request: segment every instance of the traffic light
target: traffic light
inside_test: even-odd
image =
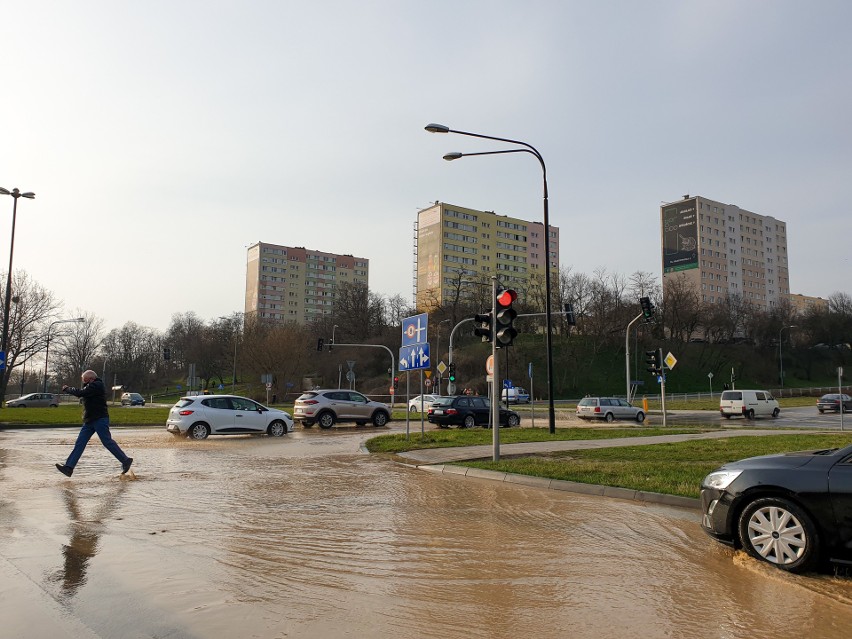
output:
[[[393,387],[394,389],[398,389],[399,385],[399,377],[397,376],[396,375],[393,379]]]
[[[166,360],[170,360],[170,348],[163,348],[163,359]]]
[[[513,323],[518,314],[512,307],[513,302],[517,299],[517,294],[515,290],[510,289],[506,289],[497,293],[494,317],[494,334],[497,346],[499,348],[512,345],[513,341],[519,332],[514,328]]]
[[[448,369],[448,377],[449,381],[454,383],[456,380],[456,370],[455,363],[450,362]]]
[[[564,310],[566,321],[569,326],[576,326],[576,321],[574,313],[572,304],[568,303],[564,303]]]
[[[647,371],[654,375],[658,375],[662,374],[662,365],[659,348],[656,350],[646,351],[646,364],[648,364]]]
[[[655,309],[651,302],[649,297],[641,297],[639,301],[642,311],[643,317],[645,322],[649,322],[653,321],[654,317]]]
[[[323,350],[324,342],[324,338],[318,338],[317,345],[317,351],[320,352]]]
[[[492,314],[490,311],[487,313],[478,314],[474,316],[474,322],[480,325],[474,329],[474,335],[481,336],[483,342],[492,342]]]

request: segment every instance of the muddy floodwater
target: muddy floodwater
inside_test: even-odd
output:
[[[120,478],[118,464],[94,438],[70,480],[52,468],[68,456],[76,429],[28,429],[0,432],[0,638],[42,637],[51,619],[67,624],[65,637],[250,638],[316,637],[429,638],[575,637],[770,638],[799,635],[823,639],[852,637],[852,578],[829,575],[792,576],[756,562],[709,539],[699,528],[697,512],[419,471],[359,452],[359,444],[376,431],[369,429],[300,430],[284,438],[220,437],[198,443],[174,438],[161,429],[112,429],[116,439],[134,460],[134,477]]]

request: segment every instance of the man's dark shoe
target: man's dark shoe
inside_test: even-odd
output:
[[[129,470],[133,462],[133,458],[127,458],[127,460],[126,461],[122,463],[122,474],[126,474]]]
[[[65,475],[69,477],[73,474],[73,468],[62,464],[56,463],[55,465],[58,470]]]

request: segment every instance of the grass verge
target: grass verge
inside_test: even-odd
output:
[[[852,433],[843,434],[787,435],[752,437],[748,436],[653,445],[560,452],[498,461],[478,461],[464,462],[459,465],[491,470],[593,484],[598,484],[695,498],[699,497],[700,483],[705,475],[725,463],[743,458],[789,451],[834,448],[852,444]]]

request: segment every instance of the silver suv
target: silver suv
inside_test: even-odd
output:
[[[326,390],[314,390],[305,392],[295,401],[293,419],[301,421],[304,428],[310,428],[317,422],[322,429],[329,429],[337,422],[354,422],[358,425],[364,425],[369,422],[378,427],[385,426],[391,419],[389,408],[386,404],[374,401],[355,391],[340,389],[330,389]]]
[[[641,423],[645,420],[645,414],[642,409],[631,404],[624,399],[603,397],[585,397],[578,404],[576,410],[577,417],[585,420],[602,419],[609,423],[617,419],[629,419]]]

